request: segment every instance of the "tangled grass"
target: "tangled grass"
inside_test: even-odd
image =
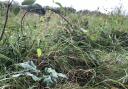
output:
[[[37,55],[36,52],[37,48],[41,48],[43,53],[42,57],[45,57],[48,64],[49,64],[59,72],[66,73],[69,78],[69,80],[66,84],[62,85],[63,84],[58,84],[55,89],[109,89],[128,89],[128,59],[127,51],[128,53],[127,45],[128,41],[127,40],[128,34],[127,30],[128,28],[127,24],[128,18],[124,16],[114,15],[95,15],[97,14],[89,15],[85,15],[77,13],[71,13],[65,16],[72,25],[72,27],[68,24],[61,18],[57,15],[49,11],[45,16],[39,17],[37,15],[29,14],[24,18],[24,24],[22,28],[23,34],[21,32],[20,24],[22,13],[16,16],[10,13],[9,19],[3,39],[0,43],[0,87],[3,89],[33,89],[39,85],[38,83],[33,81],[29,78],[24,77],[17,79],[13,79],[5,81],[1,79],[8,77],[12,73],[20,71],[14,67],[14,63],[15,64],[30,60],[37,59]],[[3,21],[4,16],[0,16],[0,20]],[[2,28],[3,24],[1,21],[0,28]]]

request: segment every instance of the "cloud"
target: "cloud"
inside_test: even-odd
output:
[[[94,11],[98,9],[100,12],[104,13],[108,13],[112,11],[116,8],[119,7],[117,8],[121,7],[122,4],[122,10],[128,12],[128,0],[54,0],[55,1],[59,2],[63,5],[61,6],[71,7],[75,8],[78,12],[78,10],[82,10],[86,9],[92,11]],[[41,4],[39,5],[45,6],[58,7],[58,4],[57,6],[54,2],[53,4],[53,0],[42,0],[36,0],[36,3]],[[20,5],[22,1],[23,1],[25,0],[14,0],[20,3]],[[1,1],[7,1],[5,0],[0,0]]]
[[[77,10],[82,10],[86,9],[91,11],[95,11],[95,10],[99,9],[100,12],[104,13],[108,13],[112,11],[116,8],[117,8],[121,7],[122,4],[122,9],[122,10],[128,12],[128,0],[54,0],[58,2],[59,2],[64,6],[68,7],[72,7],[76,9]],[[41,4],[43,6],[47,6],[45,5],[56,7],[57,5],[53,3],[53,0],[37,0],[37,3]]]

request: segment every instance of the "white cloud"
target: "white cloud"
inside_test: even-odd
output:
[[[98,10],[104,13],[107,13],[113,11],[115,8],[120,7],[121,4],[124,11],[125,9],[127,13],[128,11],[128,0],[54,0],[55,1],[59,2],[64,6],[68,7],[72,7],[76,9],[76,10],[80,10],[87,9],[91,11],[97,10],[98,7],[100,9]],[[48,6],[57,7],[57,6],[54,2],[53,4],[53,0],[40,0],[38,0],[35,2],[43,6]],[[24,0],[14,0],[20,3]],[[0,1],[4,1],[6,0],[2,0]]]

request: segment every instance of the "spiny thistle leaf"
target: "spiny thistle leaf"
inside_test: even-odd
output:
[[[29,61],[27,62],[16,64],[16,65],[20,66],[25,69],[36,73],[40,72],[37,68],[35,64],[34,65],[33,61]]]
[[[31,78],[35,81],[40,81],[42,79],[33,74],[29,72],[24,72],[26,73],[23,73],[12,75],[12,78],[17,78],[21,76],[28,76],[33,77]]]

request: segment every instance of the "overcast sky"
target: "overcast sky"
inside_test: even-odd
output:
[[[54,0],[54,1],[59,2],[63,5],[61,6],[71,7],[75,8],[77,10],[82,10],[87,9],[91,11],[97,10],[99,7],[99,11],[103,13],[107,13],[112,11],[116,8],[122,6],[122,8],[125,12],[126,11],[127,14],[128,10],[128,0]],[[54,3],[53,2],[53,0],[36,0],[36,4],[37,3],[43,6],[49,6],[56,7],[58,6]],[[19,2],[21,5],[21,2],[24,0],[13,0]],[[5,0],[0,0],[1,1],[7,1]]]

